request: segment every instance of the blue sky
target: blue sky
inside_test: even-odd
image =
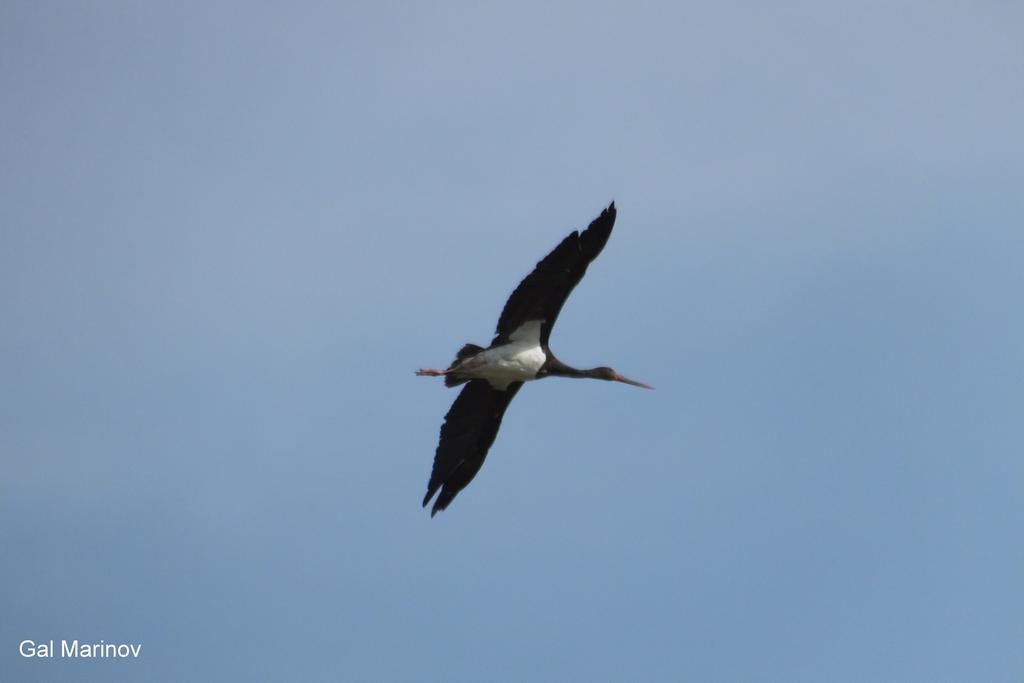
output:
[[[1024,13],[1016,3],[819,3],[302,3],[5,3],[0,11],[0,315],[0,672],[5,680],[366,680],[1019,681],[1024,679],[1024,463],[1024,230]],[[435,520],[420,508],[441,418],[456,394],[412,371],[445,363],[464,342],[487,343],[506,295],[548,249],[614,199],[620,210],[615,234],[563,311],[551,344],[570,365],[608,365],[657,387],[652,393],[621,385],[555,379],[523,387],[478,478]],[[29,661],[16,653],[23,638],[142,643],[139,661]]]

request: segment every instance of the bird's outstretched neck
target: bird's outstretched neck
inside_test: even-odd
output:
[[[650,385],[637,381],[620,374],[611,368],[604,366],[586,369],[578,369],[568,365],[552,357],[547,364],[546,374],[553,376],[600,379],[608,381],[616,381],[647,389],[654,389]]]

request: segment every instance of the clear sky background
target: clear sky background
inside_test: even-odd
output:
[[[4,680],[834,681],[1022,681],[1024,677],[1024,15],[1020,2],[634,2],[400,3],[4,2],[0,11],[0,677]],[[511,406],[484,469],[447,511],[433,519],[420,507],[442,417],[456,393],[412,371],[446,363],[464,342],[488,343],[505,297],[547,250],[615,199],[620,217],[609,244],[565,307],[551,343],[566,363],[611,366],[658,389],[557,379],[526,386]],[[141,642],[140,661],[28,661],[17,655],[20,640]]]

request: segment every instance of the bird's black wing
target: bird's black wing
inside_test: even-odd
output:
[[[424,508],[440,487],[441,489],[431,511],[432,518],[438,511],[445,509],[462,489],[469,484],[481,467],[488,451],[495,439],[507,406],[522,386],[522,382],[510,383],[505,391],[493,388],[487,380],[475,379],[468,382],[452,405],[446,416],[440,432],[440,438],[426,495],[423,501]]]
[[[616,216],[616,209],[613,201],[582,233],[574,231],[552,250],[518,286],[509,298],[500,316],[492,346],[507,342],[510,334],[526,322],[532,320],[542,320],[540,342],[546,346],[552,328],[564,303],[575,286],[583,277],[589,264],[598,256],[610,236]]]

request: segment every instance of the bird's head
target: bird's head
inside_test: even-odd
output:
[[[653,387],[638,381],[631,379],[620,374],[611,368],[602,366],[591,370],[591,376],[595,378],[611,381],[616,381],[647,389],[653,389]]]

